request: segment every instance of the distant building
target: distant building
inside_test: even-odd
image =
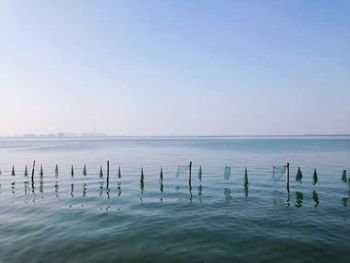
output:
[[[64,138],[65,137],[65,133],[60,132],[58,133],[57,134],[57,138]]]
[[[107,135],[104,133],[98,133],[94,132],[96,133],[82,133],[81,136],[86,137],[104,137]]]
[[[36,138],[37,137],[36,134],[24,134],[23,137],[26,138]]]

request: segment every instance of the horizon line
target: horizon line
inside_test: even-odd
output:
[[[237,137],[235,138],[250,137],[329,137],[333,136],[335,137],[350,136],[350,134],[340,134],[335,133],[335,134],[330,133],[328,134],[264,134],[266,135],[260,134],[254,134],[242,135],[244,134],[236,135],[107,135],[109,134],[101,135],[68,135],[60,137],[49,137],[46,133],[46,135],[39,134],[32,137],[27,137],[24,135],[3,135],[5,136],[0,135],[0,139],[62,139],[69,138],[67,139],[78,138],[232,138]]]

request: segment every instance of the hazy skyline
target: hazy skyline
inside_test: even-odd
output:
[[[116,135],[181,135],[322,134],[350,134],[350,38],[349,1],[24,1],[2,0],[0,4],[0,123],[0,135],[11,135],[28,133],[91,132],[95,119],[98,132]]]

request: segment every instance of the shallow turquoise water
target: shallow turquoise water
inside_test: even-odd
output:
[[[94,261],[145,262],[281,262],[348,262],[350,241],[349,183],[341,181],[342,171],[350,168],[350,137],[325,137],[321,138],[261,138],[141,139],[124,139],[0,140],[0,151],[0,262]],[[289,198],[285,188],[285,181],[272,182],[272,166],[285,164],[288,160],[291,165],[291,190]],[[176,178],[178,165],[185,165],[193,161],[192,188],[188,187],[188,176],[185,172]],[[248,169],[249,185],[248,192],[243,188],[244,167]],[[301,168],[303,175],[302,183],[294,181],[297,167]],[[110,182],[108,188],[106,182],[106,160],[110,161]],[[31,180],[31,168],[33,159],[37,160],[33,186]],[[311,174],[317,168],[319,182],[313,187]],[[229,180],[224,179],[224,166],[232,166]],[[160,184],[159,175],[162,166],[164,175],[163,185]],[[144,170],[144,186],[140,182],[141,166]],[[202,180],[198,178],[199,165],[203,167]],[[24,165],[28,166],[29,177],[24,176]],[[87,176],[82,175],[84,163],[87,167]],[[55,176],[55,164],[59,166],[59,175]],[[102,178],[98,175],[102,164],[104,174]],[[71,165],[74,165],[74,177],[71,176]],[[118,165],[121,169],[121,178],[118,178]],[[43,177],[38,173],[43,165]],[[14,164],[15,176],[10,175]]]

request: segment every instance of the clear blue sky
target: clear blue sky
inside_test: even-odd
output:
[[[65,131],[83,132],[92,130],[92,122],[96,119],[97,131],[125,135],[190,135],[350,133],[350,1],[146,1],[31,1],[1,0],[0,5],[0,135]]]

